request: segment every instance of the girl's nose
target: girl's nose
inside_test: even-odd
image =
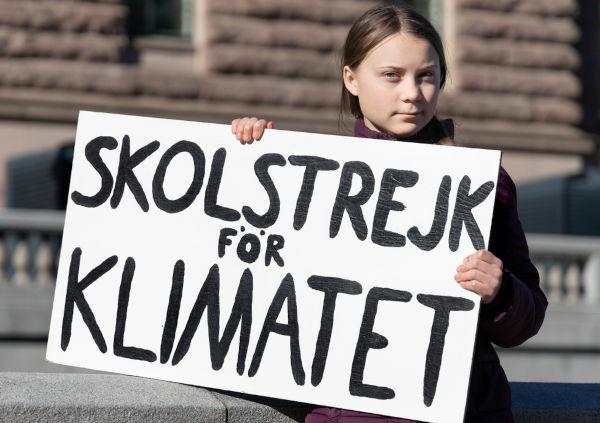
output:
[[[420,89],[418,85],[417,81],[411,78],[406,78],[401,85],[401,97],[403,101],[408,102],[413,102],[418,100],[420,96]]]

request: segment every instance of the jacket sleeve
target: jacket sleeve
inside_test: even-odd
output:
[[[539,275],[529,256],[529,251],[523,230],[518,217],[515,185],[505,170],[501,167],[498,181],[496,201],[490,239],[489,250],[502,260],[504,272],[500,289],[495,299],[491,303],[481,306],[480,323],[480,329],[484,331],[490,341],[502,347],[513,347],[519,345],[537,333],[543,322],[548,301],[539,286]]]

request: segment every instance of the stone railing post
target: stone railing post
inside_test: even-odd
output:
[[[582,280],[584,292],[584,301],[589,304],[600,304],[600,250],[589,257],[583,269]]]

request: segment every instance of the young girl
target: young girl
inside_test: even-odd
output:
[[[446,78],[446,63],[441,39],[431,24],[416,12],[394,5],[373,7],[357,19],[347,35],[342,57],[342,90],[340,115],[347,111],[356,117],[354,135],[359,137],[424,143],[453,144],[453,125],[451,120],[441,121],[435,117],[438,98]],[[510,387],[491,342],[503,347],[512,347],[520,344],[538,332],[543,320],[547,301],[539,286],[539,276],[529,257],[527,244],[517,214],[515,185],[502,167],[499,174],[496,199],[488,250],[481,250],[465,258],[458,266],[454,280],[464,288],[479,294],[482,302],[475,346],[465,422],[512,422]],[[402,419],[391,419],[364,413],[328,408],[316,408],[306,418],[305,423],[409,422]],[[261,139],[265,129],[273,127],[273,122],[255,118],[243,118],[232,121],[231,130],[242,144]]]

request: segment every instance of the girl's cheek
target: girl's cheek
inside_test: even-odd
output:
[[[426,98],[430,101],[432,102],[436,102],[439,96],[440,92],[439,88],[436,86],[431,85],[424,90]]]

